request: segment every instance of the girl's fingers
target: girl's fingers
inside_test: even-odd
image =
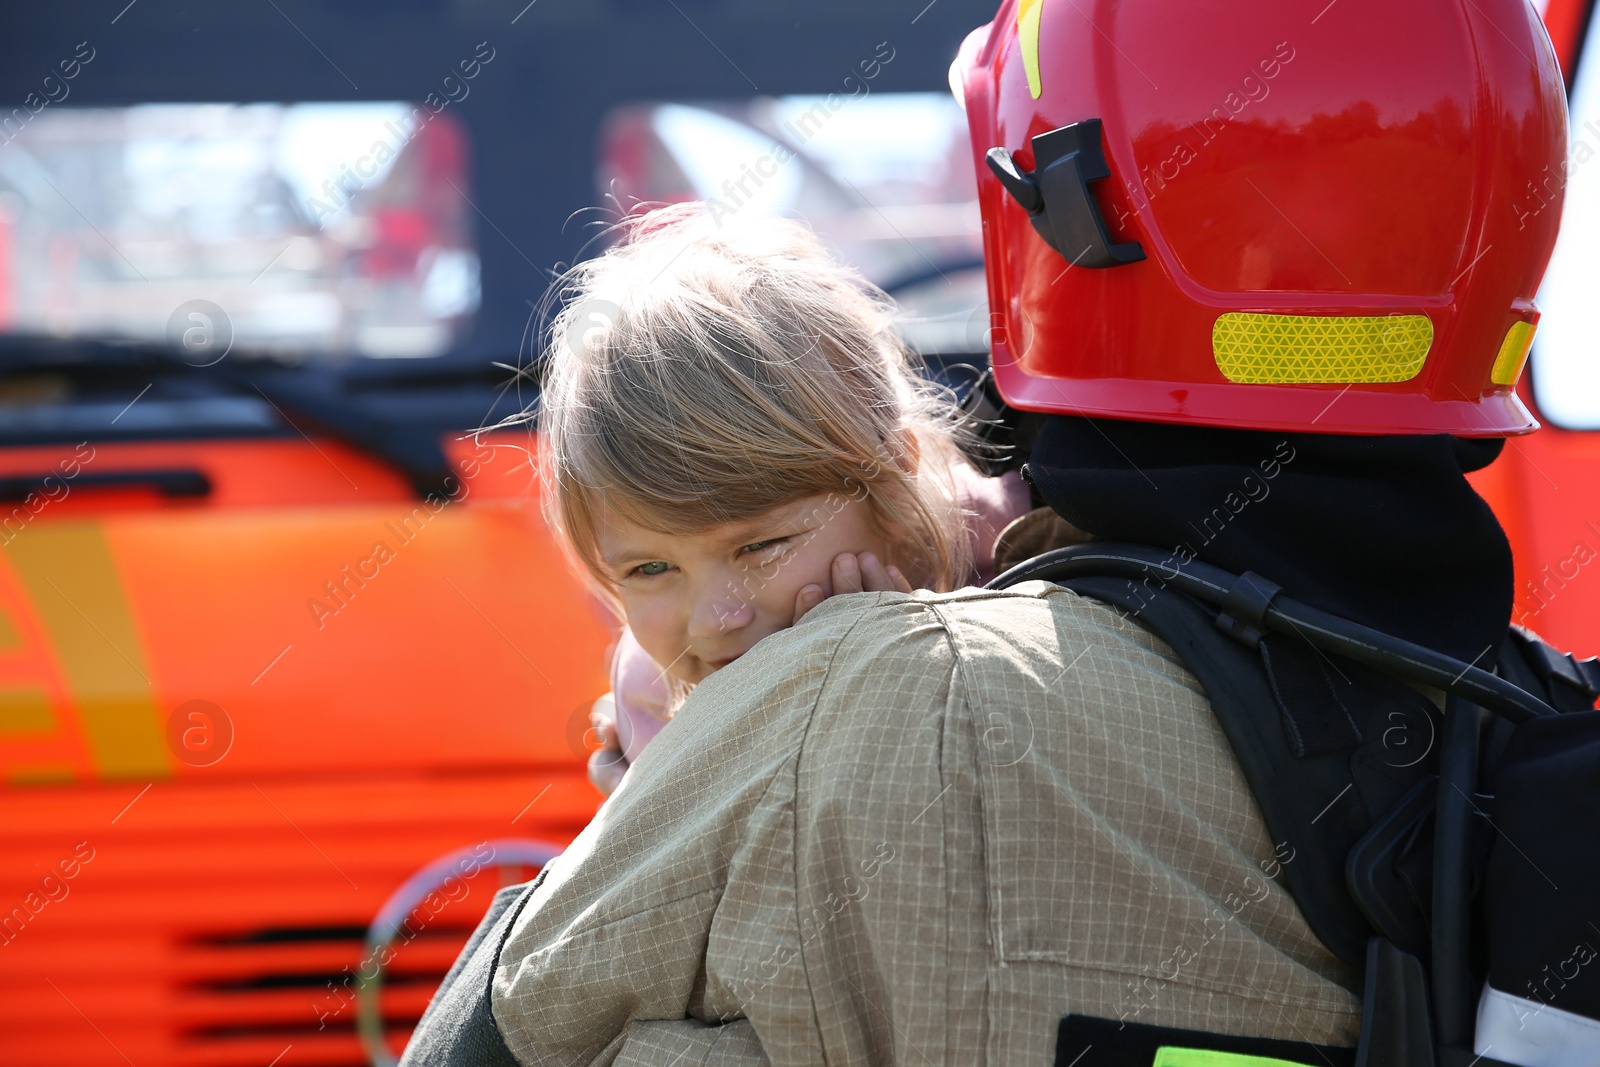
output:
[[[912,592],[912,586],[896,567],[888,567],[872,552],[861,553],[841,553],[832,561],[831,574],[834,593],[897,591],[907,593]]]
[[[833,591],[836,595],[863,591],[861,570],[855,553],[846,552],[837,555],[833,561],[831,569]]]
[[[614,792],[628,769],[628,765],[623,759],[620,751],[609,748],[602,748],[590,754],[587,770],[590,781],[598,791],[607,796]]]
[[[797,594],[794,615],[794,622],[798,623],[807,612],[822,602],[826,595],[822,587],[818,585],[813,584],[803,587]]]
[[[615,721],[612,715],[597,709],[590,712],[591,729],[602,749],[621,749],[617,737]]]
[[[595,710],[591,712],[591,726],[601,746],[590,754],[587,765],[588,777],[597,790],[608,797],[620,782],[628,767],[618,738],[615,719],[599,710]]]
[[[898,589],[891,575],[880,560],[872,552],[859,553],[858,560],[866,591],[876,592],[885,591],[894,591]]]
[[[903,593],[910,593],[914,590],[909,582],[897,568],[892,565],[888,567],[888,573],[894,584],[892,588]]]

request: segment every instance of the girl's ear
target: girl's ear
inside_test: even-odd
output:
[[[906,429],[896,430],[893,450],[897,463],[907,475],[916,476],[920,466],[920,443],[914,432]]]

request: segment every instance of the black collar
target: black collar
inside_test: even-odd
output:
[[[1255,571],[1282,585],[1289,595],[1308,604],[1490,669],[1509,624],[1514,590],[1510,547],[1493,513],[1463,476],[1492,462],[1503,446],[1503,440],[1467,440],[1442,435],[1366,437],[1263,432],[1057,416],[1046,419],[1024,473],[1051,507],[1072,524],[1105,539],[1141,543],[1174,551],[1175,563],[1191,556],[1235,572]]]

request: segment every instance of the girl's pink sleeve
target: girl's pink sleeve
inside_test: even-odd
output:
[[[954,466],[957,499],[966,517],[968,531],[972,541],[975,584],[982,585],[995,578],[994,548],[998,535],[1010,522],[1031,510],[1031,495],[1027,485],[1016,471],[1009,471],[998,477],[987,477],[965,463],[959,463]]]
[[[626,761],[631,765],[670,718],[670,695],[664,672],[639,645],[629,628],[623,629],[612,664],[611,681],[617,721],[617,733]]]

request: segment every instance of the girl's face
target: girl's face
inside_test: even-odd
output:
[[[830,563],[841,552],[872,552],[887,562],[888,544],[865,501],[840,493],[811,495],[770,510],[747,521],[726,524],[692,535],[667,534],[645,529],[609,512],[603,514],[598,540],[602,571],[614,581],[630,628],[643,650],[674,677],[693,685],[745,653],[762,638],[793,625],[797,595],[803,587],[815,583],[831,596]]]

